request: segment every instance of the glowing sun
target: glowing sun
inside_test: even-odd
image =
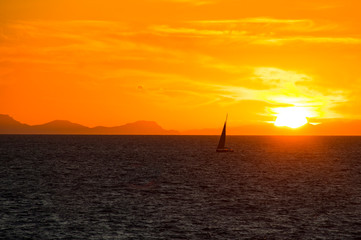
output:
[[[299,107],[288,107],[284,108],[279,108],[277,112],[278,112],[277,117],[274,123],[274,125],[280,127],[284,126],[292,128],[297,128],[302,126],[308,123],[307,116],[308,116],[308,112],[304,109]]]

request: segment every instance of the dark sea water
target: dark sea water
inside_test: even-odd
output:
[[[227,144],[235,149],[235,153],[215,153],[218,136],[10,136],[2,135],[0,141],[0,239],[7,239],[361,239],[361,137],[276,137],[230,136]]]

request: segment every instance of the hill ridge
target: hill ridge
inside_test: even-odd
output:
[[[5,114],[0,114],[0,134],[81,134],[90,135],[94,134],[105,135],[172,135],[179,134],[179,132],[172,130],[165,130],[158,124],[154,121],[140,120],[134,122],[128,123],[122,125],[110,127],[100,126],[93,127],[89,127],[76,123],[72,122],[68,120],[55,120],[42,124],[34,125],[30,125],[21,123],[10,116]]]

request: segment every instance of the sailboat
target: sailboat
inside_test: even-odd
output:
[[[226,147],[225,148],[226,134],[226,123],[227,125],[228,113],[226,117],[226,118],[222,132],[219,142],[217,147],[216,152],[233,152],[233,149]]]

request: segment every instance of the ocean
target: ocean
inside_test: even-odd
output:
[[[0,239],[7,239],[361,239],[361,137],[287,136],[228,136],[227,145],[236,151],[232,153],[215,153],[219,136],[82,136],[0,135]]]

